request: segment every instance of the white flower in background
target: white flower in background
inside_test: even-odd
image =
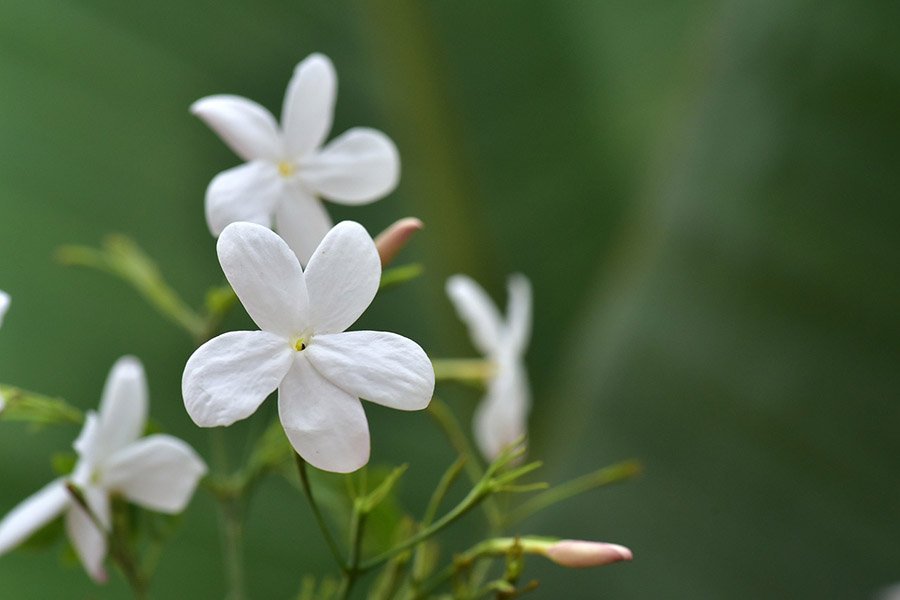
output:
[[[512,275],[508,282],[508,301],[507,318],[505,322],[495,306],[482,288],[467,276],[455,275],[447,279],[446,290],[459,316],[467,324],[473,345],[494,364],[494,373],[488,382],[486,395],[474,414],[474,429],[476,442],[486,459],[492,460],[507,446],[527,433],[527,417],[530,407],[530,391],[523,359],[531,333],[532,292],[528,279],[521,275]]]
[[[248,221],[271,227],[274,216],[275,227],[305,265],[331,226],[331,220],[318,198],[324,198],[341,204],[358,205],[375,201],[395,189],[399,175],[399,155],[393,142],[382,132],[368,128],[353,128],[321,147],[331,128],[337,85],[336,73],[330,59],[320,54],[312,54],[298,64],[288,85],[282,109],[281,128],[270,112],[253,101],[233,95],[216,95],[203,98],[191,105],[191,112],[205,121],[247,163],[220,173],[211,181],[206,193],[206,217],[211,232],[217,237],[231,222]]]
[[[0,290],[0,324],[2,326],[3,318],[8,309],[10,302],[10,298],[8,294]]]
[[[367,309],[379,287],[381,264],[373,240],[360,224],[346,221],[335,226],[316,249],[304,271],[293,252],[279,236],[264,227],[250,223],[236,223],[224,228],[216,247],[224,273],[241,302],[261,331],[234,331],[216,337],[197,349],[186,364],[181,387],[187,412],[199,427],[226,426],[250,416],[277,387],[279,417],[292,446],[308,463],[327,471],[352,472],[368,462],[370,447],[368,424],[359,398],[402,410],[420,410],[429,404],[434,386],[434,372],[427,355],[415,342],[394,333],[366,331],[344,332]]]
[[[10,296],[1,290],[0,291],[0,325],[2,325],[3,318],[8,308],[10,303]],[[0,394],[0,412],[2,412],[5,407],[5,400],[1,392]]]
[[[14,508],[0,523],[0,554],[9,551],[60,514],[65,513],[66,530],[74,548],[88,574],[98,582],[106,579],[103,564],[107,551],[107,532],[100,530],[88,514],[72,497],[65,485],[70,482],[81,490],[91,511],[106,528],[110,528],[110,495],[120,494],[129,501],[151,510],[166,513],[179,513],[185,508],[206,468],[205,464],[191,447],[181,440],[165,434],[157,434],[141,438],[147,420],[148,392],[142,364],[135,357],[122,357],[114,365],[106,382],[98,412],[89,411],[84,426],[74,446],[79,458],[74,470],[70,475],[55,480]]]

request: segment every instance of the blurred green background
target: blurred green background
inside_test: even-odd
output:
[[[400,259],[425,263],[426,276],[379,298],[358,327],[394,330],[418,340],[434,357],[475,355],[443,294],[443,280],[455,271],[469,273],[504,303],[506,274],[521,270],[535,287],[534,335],[528,359],[533,389],[532,456],[547,459],[546,478],[555,482],[631,456],[645,464],[642,478],[570,501],[528,522],[521,532],[617,541],[635,549],[634,563],[574,573],[534,559],[528,573],[542,580],[541,598],[865,598],[900,577],[900,194],[900,4],[888,1],[484,2],[373,2],[8,0],[0,4],[0,284],[14,299],[0,334],[0,381],[64,397],[84,409],[95,407],[109,367],[121,354],[137,354],[147,366],[155,418],[208,456],[207,434],[193,426],[180,403],[180,376],[192,342],[112,276],[55,264],[54,249],[68,243],[96,245],[107,232],[127,233],[158,260],[170,282],[195,306],[222,279],[203,217],[202,196],[212,175],[240,161],[186,109],[198,97],[227,91],[253,98],[277,113],[293,65],[314,50],[331,56],[341,79],[333,135],[355,125],[378,127],[395,139],[404,162],[401,184],[392,196],[364,208],[333,207],[332,215],[362,221],[374,234],[399,216],[418,215],[428,224]],[[288,483],[272,478],[251,507],[247,537],[248,573],[252,598],[289,598],[303,574],[332,568],[305,504]],[[368,408],[375,463],[412,462],[402,488],[404,504],[418,512],[450,456],[427,416]],[[198,494],[155,579],[156,598],[220,598],[224,593],[212,501]],[[96,588],[76,565],[61,567],[60,548],[0,556],[0,598],[127,598],[117,574],[108,586]],[[17,423],[0,423],[0,514],[54,477],[47,457],[68,448],[76,429],[53,428],[31,433]],[[438,389],[468,415],[479,395],[457,386]],[[239,456],[251,422],[228,433]],[[249,326],[238,310],[228,327]]]

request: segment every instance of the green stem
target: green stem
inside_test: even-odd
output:
[[[306,462],[299,454],[294,453],[298,471],[304,494],[310,506],[318,526],[320,529],[332,555],[342,571],[347,572],[347,566],[324,518],[313,496],[308,476]]]
[[[13,386],[0,384],[0,393],[7,404],[0,414],[0,418],[7,420],[14,420],[32,422],[41,424],[60,423],[82,424],[84,419],[83,413],[78,409],[68,404],[65,400],[48,396]]]
[[[429,580],[415,595],[413,599],[425,598],[441,586],[460,573],[465,569],[469,569],[481,559],[507,556],[514,552],[541,555],[545,556],[548,548],[558,540],[554,538],[545,538],[533,536],[518,538],[495,538],[482,541],[454,558],[453,562],[447,566]]]
[[[379,566],[396,555],[412,547],[440,531],[460,518],[484,500],[490,492],[487,484],[483,481],[478,483],[460,503],[440,519],[396,546],[360,564],[358,570],[362,573],[366,572]]]
[[[474,383],[483,383],[495,375],[496,368],[493,362],[482,359],[434,359],[432,363],[434,370],[436,380],[451,380]]]
[[[350,524],[350,550],[346,568],[344,571],[338,597],[342,600],[347,599],[360,573],[358,568],[361,552],[361,546],[363,535],[363,531],[367,514],[362,509],[360,505],[361,500],[355,500]]]
[[[542,510],[552,505],[585,492],[604,486],[622,482],[635,476],[641,472],[641,464],[634,460],[628,460],[604,468],[558,485],[542,493],[532,497],[523,503],[506,517],[507,524],[517,523]]]
[[[213,485],[212,489],[217,500],[219,516],[223,563],[226,581],[226,599],[231,600],[243,600],[245,596],[245,584],[243,554],[243,524],[244,504],[242,499],[243,487],[235,484],[235,480],[224,475],[228,470],[228,458],[224,430],[220,428],[210,429],[209,438],[214,471],[221,474],[218,478],[207,478],[208,485]]]
[[[427,410],[428,414],[434,419],[444,433],[451,445],[461,457],[465,457],[465,468],[470,479],[474,485],[481,480],[484,474],[480,466],[475,452],[458,421],[447,405],[436,396],[431,401]],[[492,532],[496,533],[502,529],[503,517],[497,504],[493,498],[488,498],[483,506]]]
[[[227,582],[227,600],[244,600],[245,582],[243,552],[243,503],[239,497],[220,498],[220,516],[223,545],[223,556]]]

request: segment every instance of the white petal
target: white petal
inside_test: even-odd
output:
[[[66,514],[65,524],[69,538],[82,564],[87,572],[95,581],[102,582],[106,580],[106,575],[103,564],[107,551],[107,543],[106,532],[99,529],[91,517],[77,503],[72,502]],[[93,513],[104,526],[109,527],[110,515],[108,499],[101,491],[85,487],[83,491],[89,506]]]
[[[485,398],[476,410],[472,420],[477,445],[486,459],[491,461],[505,448],[527,433],[527,416],[530,405],[530,393],[525,373],[518,365],[501,366],[501,371],[490,384]]]
[[[70,500],[69,494],[62,479],[57,479],[45,486],[40,490],[23,501],[18,505],[0,521],[0,554],[4,554],[26,540],[35,532],[61,514],[69,504]]]
[[[250,316],[261,329],[289,338],[301,334],[308,324],[307,309],[308,300],[304,274],[296,256],[279,236],[265,227],[250,223],[233,223],[223,231],[217,243],[217,251],[222,268],[228,280]]]
[[[3,318],[7,311],[9,307],[10,301],[10,296],[6,293],[0,290],[0,325],[2,325]]]
[[[338,203],[355,205],[369,203],[390,193],[398,184],[400,167],[399,153],[390,138],[380,131],[367,128],[353,128],[333,140],[319,152],[302,162],[300,175],[304,183],[318,195]]]
[[[393,333],[368,331],[358,331],[316,336],[305,351],[316,370],[331,382],[352,395],[390,407],[405,410],[421,410],[429,404],[434,389],[434,372],[431,362],[420,346],[407,338]]]
[[[342,473],[355,471],[365,465],[369,460],[370,442],[366,417],[359,399],[331,384],[316,371],[302,353],[298,353],[292,367],[279,389],[278,407],[280,419],[290,442],[299,455],[318,469]]]
[[[98,448],[99,434],[100,430],[99,425],[99,415],[94,411],[88,411],[85,416],[84,424],[77,438],[73,443],[73,447],[81,458],[76,468],[74,477],[78,485],[83,485],[86,481],[78,471],[83,471],[85,476],[89,479],[89,474],[91,466],[99,455]]]
[[[462,275],[455,275],[448,278],[446,285],[446,291],[460,318],[468,327],[471,339],[475,347],[484,354],[491,354],[498,349],[503,325],[501,318],[495,306],[482,288],[469,277]]]
[[[256,223],[271,228],[273,214],[279,204],[288,198],[288,192],[284,178],[279,175],[276,166],[267,161],[252,161],[219,173],[211,182],[206,190],[205,203],[205,211],[208,226],[213,236],[218,237],[226,226],[234,222],[244,221]]]
[[[310,322],[315,333],[335,333],[342,332],[356,321],[373,300],[379,286],[381,271],[380,259],[373,240],[359,223],[344,221],[335,226],[324,238],[311,258],[305,272],[310,302]]]
[[[206,465],[193,449],[183,441],[168,435],[158,434],[142,439],[119,452],[104,467],[102,483],[108,490],[122,493],[128,500],[152,510],[168,513],[177,513],[184,510],[200,479],[207,471]]]
[[[290,197],[279,203],[276,213],[276,228],[278,232],[294,252],[302,264],[307,265],[313,253],[332,226],[332,221],[321,201],[312,195],[296,182],[291,187]]]
[[[119,359],[113,366],[107,379],[101,399],[98,416],[96,448],[96,457],[105,458],[141,437],[147,420],[148,406],[148,392],[146,378],[143,367],[139,360],[132,356],[126,356]]]
[[[202,427],[227,426],[252,414],[271,392],[277,388],[290,367],[294,351],[284,339],[263,331],[237,331],[223,334],[207,342],[195,351],[186,364],[182,382],[182,390],[186,410],[196,424]]]
[[[337,86],[337,78],[333,64],[326,56],[317,53],[309,56],[298,64],[288,85],[282,111],[282,123],[286,153],[292,157],[303,157],[320,146],[331,129]]]
[[[523,354],[528,344],[531,335],[532,317],[532,291],[530,282],[524,275],[516,274],[509,278],[508,287],[507,326],[505,336],[505,345],[509,346],[512,352],[518,355]]]
[[[277,124],[270,112],[255,102],[239,96],[227,95],[216,95],[203,98],[193,103],[190,109],[193,114],[199,117],[219,135],[223,140],[237,155],[246,160],[266,159],[272,161],[279,161],[283,156],[283,150]]]

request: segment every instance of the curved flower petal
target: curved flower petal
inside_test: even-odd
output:
[[[99,408],[96,454],[100,458],[105,458],[136,440],[142,435],[147,420],[149,392],[143,367],[138,359],[132,356],[126,356],[121,358],[114,364],[106,381]]]
[[[495,352],[499,347],[503,323],[496,307],[481,287],[466,275],[454,275],[447,280],[446,291],[460,318],[468,327],[473,344],[481,353],[489,355]]]
[[[260,225],[249,223],[234,223],[224,230],[217,243],[217,252],[224,273],[248,313],[260,329],[288,338],[301,334],[308,324],[307,292],[302,269],[295,255],[284,241],[272,231]]]
[[[337,76],[333,65],[327,57],[321,54],[313,53],[297,65],[287,88],[282,111],[282,123],[286,153],[291,157],[301,157],[307,155],[321,145],[331,128],[337,87]]]
[[[340,333],[355,322],[373,300],[379,286],[381,273],[380,259],[372,239],[360,224],[350,221],[344,221],[335,226],[324,238],[310,259],[305,273],[310,302],[310,324],[315,333]]]
[[[373,129],[360,127],[351,129],[333,140],[320,151],[302,163],[300,175],[304,183],[318,195],[338,203],[356,205],[372,202],[390,193],[396,186],[399,180],[400,162],[398,151],[391,139],[383,133]]]
[[[74,549],[86,571],[95,581],[102,582],[106,581],[106,573],[103,564],[107,551],[107,544],[106,533],[98,528],[96,524],[81,506],[73,502],[66,514],[65,522],[67,533]],[[100,490],[85,488],[83,491],[89,507],[101,524],[108,527],[110,520],[109,502],[105,494]]]
[[[0,290],[0,325],[2,325],[3,318],[8,309],[10,302],[10,296],[6,293]]]
[[[305,351],[314,368],[331,382],[352,395],[393,408],[404,410],[419,410],[425,408],[431,400],[434,388],[434,372],[431,362],[420,346],[407,338],[393,333],[368,331],[358,331],[327,335],[317,335]]]
[[[294,252],[303,265],[307,265],[313,253],[332,226],[332,221],[321,201],[302,188],[298,181],[292,183],[290,197],[279,203],[275,214],[276,228],[278,232]]]
[[[72,477],[77,485],[84,485],[90,477],[91,466],[100,455],[98,451],[100,427],[99,426],[99,415],[94,411],[88,411],[85,416],[84,424],[77,438],[73,443],[73,447],[81,458]]]
[[[201,119],[220,136],[225,143],[240,157],[248,161],[259,159],[277,161],[282,158],[283,150],[277,124],[269,111],[255,102],[239,96],[229,95],[215,95],[199,99],[191,105],[190,111]]]
[[[510,351],[518,355],[523,354],[528,344],[531,335],[532,317],[532,291],[530,282],[524,275],[516,274],[509,278],[508,285],[508,298],[507,317],[506,344],[510,347]]]
[[[275,165],[264,161],[252,161],[219,173],[211,182],[207,188],[205,198],[205,213],[208,226],[213,236],[218,237],[226,226],[234,222],[247,221],[271,227],[272,215],[279,204],[288,198],[285,180],[278,173]]]
[[[155,511],[170,513],[177,513],[183,511],[191,497],[200,479],[207,471],[206,465],[193,449],[183,441],[168,435],[158,434],[140,440],[119,452],[104,466],[102,485],[110,490],[120,492],[130,501]]]
[[[222,426],[229,425],[252,414],[271,392],[278,387],[291,365],[294,351],[284,339],[264,331],[238,331],[223,334],[207,342],[195,351],[186,364],[182,382],[182,391],[186,410],[196,424],[202,427]]]
[[[71,499],[62,479],[56,479],[23,501],[18,505],[0,521],[0,554],[4,554],[24,541],[35,532],[61,514],[69,504]]]
[[[530,404],[530,394],[524,370],[517,365],[506,365],[489,385],[488,393],[476,410],[473,417],[473,427],[477,444],[485,458],[491,462],[505,448],[526,434],[527,430],[527,416]]]
[[[302,353],[298,353],[290,370],[279,388],[278,406],[280,419],[291,444],[300,456],[317,468],[329,471],[345,473],[357,470],[369,462],[370,442],[367,420],[359,399],[336,387],[320,375]]]

